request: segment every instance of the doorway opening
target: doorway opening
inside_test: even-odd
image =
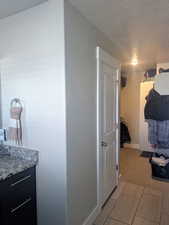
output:
[[[149,162],[153,156],[155,156],[156,149],[151,145],[150,134],[151,134],[150,129],[149,120],[146,116],[145,108],[147,101],[147,97],[154,86],[156,84],[158,75],[161,67],[162,68],[167,71],[169,67],[169,63],[163,63],[155,65],[150,65],[148,69],[140,65],[133,67],[134,66],[123,67],[121,75],[125,81],[121,86],[120,112],[121,124],[121,140],[120,163],[120,169],[121,179],[124,181],[129,182],[146,187],[152,187],[156,182],[152,177],[153,173],[151,164]],[[153,70],[153,76],[151,75]],[[161,154],[167,150],[164,150]]]
[[[148,160],[148,152],[152,152],[150,148],[146,148],[150,146],[148,143],[148,138],[147,125],[144,119],[144,112],[145,98],[148,94],[149,90],[153,87],[153,81],[150,80],[146,82],[144,76],[145,72],[144,69],[139,66],[130,66],[122,69],[122,76],[120,100],[120,115],[121,123],[120,121],[121,131],[121,137],[120,144],[121,142],[120,161],[120,172],[122,180],[140,185],[146,185],[150,181],[151,177],[151,172]],[[144,152],[144,148],[147,153],[147,157],[142,157],[142,149]]]
[[[144,129],[147,129],[145,124],[139,125],[144,122],[140,114],[142,115],[141,107],[143,108],[141,99],[149,90],[143,88],[142,84],[148,84],[145,82],[152,82],[152,80],[144,82],[144,71],[138,70],[129,70],[127,76],[127,83],[125,88],[121,90],[121,108],[120,115],[128,128],[131,138],[131,142],[126,144],[121,148],[119,156],[120,170],[120,176],[117,188],[103,208],[101,212],[95,221],[93,225],[112,225],[116,224],[123,225],[127,224],[132,225],[150,225],[148,224],[157,225],[163,225],[168,224],[169,218],[168,209],[169,211],[169,197],[168,195],[169,183],[152,179],[151,174],[151,169],[149,161],[148,154],[141,154],[143,151],[148,150],[145,152],[151,153],[151,149],[148,142],[147,135]]]

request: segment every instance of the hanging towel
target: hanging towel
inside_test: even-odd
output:
[[[10,119],[9,130],[8,137],[10,140],[15,142],[16,144],[21,145],[22,143],[22,131],[21,120],[22,106],[19,99],[13,99],[11,102],[10,115]]]

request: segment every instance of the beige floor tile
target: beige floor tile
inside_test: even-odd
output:
[[[169,215],[167,214],[162,214],[161,219],[160,225],[169,225]]]
[[[127,224],[121,223],[121,222],[110,219],[108,219],[104,225],[125,225]]]
[[[105,205],[103,209],[99,215],[96,219],[94,223],[94,225],[103,225],[108,217],[112,210],[115,205],[115,200],[111,198],[110,198],[106,205]]]
[[[162,192],[167,192],[165,191],[169,190],[169,183],[156,180],[152,179],[150,180],[150,184],[148,185],[150,188],[158,190]]]
[[[168,194],[164,194],[162,198],[162,212],[165,213],[169,214],[169,194],[167,195]]]
[[[137,216],[149,221],[153,222],[157,222],[157,224],[160,220],[161,204],[161,197],[159,196],[144,194],[139,205],[137,212]]]
[[[117,201],[114,208],[113,209],[110,215],[110,218],[120,221],[124,223],[131,224],[132,221],[136,211],[137,205],[138,207],[139,199],[139,195],[132,195],[122,194]]]
[[[139,185],[134,184],[127,182],[126,182],[123,188],[122,193],[129,195],[139,195],[141,198],[141,196],[143,193],[144,187],[143,187]]]
[[[150,188],[146,187],[144,190],[144,194],[149,194],[157,196],[162,197],[162,192],[161,191]]]
[[[135,217],[133,224],[134,225],[160,225],[158,223],[150,222],[138,217]]]
[[[140,157],[140,152],[136,150],[132,149],[125,149],[120,152],[120,171],[122,175],[122,180],[128,182],[134,183],[139,185],[144,186],[148,185],[150,182],[151,174],[151,170],[148,158]]]
[[[152,179],[151,172],[151,167],[148,158],[140,157],[140,152],[136,150],[132,149],[123,149],[120,153],[120,172],[122,176],[121,179],[122,181],[129,182],[140,185],[145,187],[147,186],[153,189],[155,189],[163,192],[169,190],[169,182],[164,182]]]

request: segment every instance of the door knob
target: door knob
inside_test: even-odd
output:
[[[107,147],[108,145],[106,142],[102,141],[101,144],[102,147]]]

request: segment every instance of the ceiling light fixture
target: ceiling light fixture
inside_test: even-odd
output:
[[[138,59],[137,58],[133,58],[131,64],[131,65],[136,66],[138,63]]]

